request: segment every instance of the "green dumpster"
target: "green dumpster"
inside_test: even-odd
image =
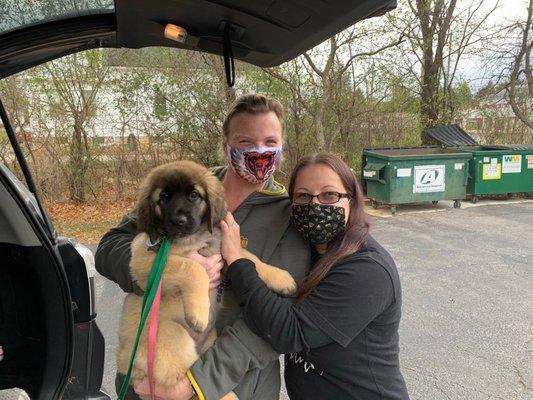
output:
[[[487,145],[483,146],[476,144],[475,140],[457,125],[448,125],[428,129],[427,134],[444,146],[473,154],[468,167],[469,177],[467,187],[467,193],[473,203],[477,202],[480,196],[486,195],[524,193],[530,198],[533,192],[533,145]]]
[[[454,200],[454,207],[460,207],[462,199],[466,198],[466,189],[468,174],[467,168],[472,153],[451,149],[444,149],[436,147],[412,147],[408,148],[389,148],[367,149],[363,150],[362,176],[366,190],[367,197],[371,199],[374,208],[381,204],[390,205],[392,214],[396,213],[396,205],[430,201],[435,203],[441,200]]]
[[[467,188],[467,194],[471,196],[471,201],[474,203],[478,201],[479,197],[484,195],[503,194],[524,193],[529,197],[533,192],[533,146],[465,146],[458,149],[472,154],[473,156],[469,163],[469,178]]]

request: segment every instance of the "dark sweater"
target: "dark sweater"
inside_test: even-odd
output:
[[[398,330],[401,313],[401,293],[399,277],[395,264],[390,255],[370,236],[362,248],[333,267],[320,284],[301,302],[294,304],[270,291],[259,278],[252,262],[246,259],[237,260],[229,268],[228,272],[234,290],[244,307],[245,321],[251,329],[271,344],[276,351],[286,354],[285,379],[290,399],[362,399],[366,400],[381,399],[405,400],[409,398],[399,366],[399,343]]]

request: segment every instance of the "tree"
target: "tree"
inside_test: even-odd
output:
[[[446,9],[444,0],[436,0],[432,5],[430,1],[416,0],[415,4],[410,0],[409,4],[420,25],[421,35],[420,47],[422,55],[421,100],[421,114],[424,125],[429,126],[434,125],[439,119],[439,107],[438,102],[439,82],[439,78],[444,68],[444,48],[450,27],[452,18],[456,4],[456,0],[450,0]]]
[[[518,123],[523,125],[531,136],[533,125],[533,80],[531,62],[531,52],[533,45],[533,0],[521,0],[527,11],[520,17],[513,20],[502,21],[495,29],[495,34],[485,40],[478,50],[484,71],[484,78],[487,82],[478,92],[476,97],[480,99],[497,99],[501,102],[506,102],[512,112],[516,116]]]
[[[32,133],[29,128],[32,110],[31,103],[31,96],[25,84],[25,79],[17,76],[11,76],[0,81],[0,88],[1,98],[3,102],[10,119],[11,124],[23,149],[29,156],[32,165],[35,166],[35,158],[32,140],[31,139]],[[41,171],[35,170],[33,172],[37,180],[40,172]],[[6,158],[2,157],[5,163]]]
[[[399,51],[403,56],[403,65],[406,72],[417,77],[419,85],[419,116],[422,128],[421,138],[422,144],[428,144],[432,140],[424,134],[424,128],[443,123],[451,122],[455,114],[455,106],[453,92],[459,64],[464,55],[477,43],[481,41],[488,33],[488,18],[498,6],[497,2],[487,12],[482,8],[483,0],[471,0],[457,4],[457,0],[405,0],[408,9],[389,16],[389,20],[396,30],[405,31],[409,43]]]
[[[450,93],[448,102],[452,104],[454,108],[460,111],[466,110],[472,104],[473,100],[473,95],[471,91],[470,86],[467,81],[463,80],[454,87],[449,89]]]
[[[381,37],[374,42],[370,41],[369,37],[379,38],[376,33],[381,31],[380,26],[367,23],[351,28],[332,37],[322,45],[305,53],[298,59],[281,68],[264,70],[269,74],[287,84],[291,89],[293,100],[312,117],[312,128],[316,145],[314,151],[331,151],[335,141],[341,133],[347,122],[354,118],[353,112],[360,97],[361,92],[358,86],[365,83],[366,74],[360,70],[364,68],[359,63],[386,50],[394,47],[403,41],[403,34],[399,34],[397,38]],[[372,93],[366,93],[371,97],[376,94],[371,86]]]
[[[152,166],[181,157],[191,158],[210,166],[219,163],[222,122],[230,102],[235,98],[235,89],[227,89],[223,66],[220,57],[165,48],[150,48],[141,52],[128,50],[116,52],[113,63],[119,68],[115,85],[115,92],[119,95],[120,113],[125,122],[135,117],[139,129],[149,139],[147,164]],[[133,115],[131,111],[133,103],[136,111]],[[146,107],[147,103],[153,107]]]
[[[42,118],[55,126],[52,133],[59,141],[63,140],[68,146],[68,160],[65,166],[68,175],[70,199],[76,202],[84,202],[86,190],[88,185],[87,172],[91,164],[91,151],[87,132],[88,125],[95,117],[98,109],[97,96],[108,76],[109,68],[103,61],[103,50],[92,50],[79,53],[44,64],[40,70],[41,74],[38,82],[40,86],[40,94],[43,99],[44,105]]]
[[[514,47],[515,51],[514,57],[512,61],[508,82],[505,86],[513,112],[520,120],[530,128],[533,129],[533,119],[531,115],[533,104],[533,81],[531,51],[533,47],[533,34],[532,29],[533,7],[533,0],[529,0],[528,10],[527,14],[526,21],[522,23],[517,23],[510,29],[520,32],[518,44]],[[520,85],[525,86],[523,92],[527,93],[525,101],[521,105],[519,100],[520,94]],[[525,108],[521,107],[525,102]]]

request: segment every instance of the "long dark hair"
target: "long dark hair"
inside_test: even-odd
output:
[[[370,226],[364,210],[364,199],[361,187],[356,178],[353,172],[346,163],[334,155],[329,153],[322,152],[304,157],[299,161],[292,173],[289,185],[289,194],[292,200],[296,178],[301,169],[307,166],[317,164],[322,164],[326,165],[336,172],[340,178],[347,193],[352,196],[349,207],[350,211],[348,220],[346,226],[346,230],[338,235],[329,242],[325,253],[317,263],[298,289],[297,301],[303,300],[324,278],[335,264],[336,264],[344,258],[356,252],[366,240]]]

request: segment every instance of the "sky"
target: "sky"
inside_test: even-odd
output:
[[[495,4],[499,5],[489,18],[489,23],[496,25],[504,26],[517,19],[521,19],[525,20],[527,13],[528,0],[484,0],[480,12],[487,12],[493,8]],[[467,80],[474,89],[478,89],[486,83],[487,79],[485,75],[490,72],[480,70],[480,63],[482,62],[479,57],[466,55],[461,63],[460,70],[460,76]],[[459,0],[459,4],[464,4],[468,1]]]
[[[527,0],[500,0],[500,6],[493,15],[494,20],[503,19],[514,19],[514,18],[527,15]],[[495,1],[491,0],[483,0],[483,6],[487,10],[494,5]]]
[[[490,78],[503,69],[502,65],[488,65],[487,60],[494,60],[494,54],[487,54],[486,43],[473,45],[469,51],[462,55],[454,83],[458,84],[462,80],[467,81],[473,91],[477,91],[487,83]],[[529,0],[482,0],[481,6],[475,15],[481,18],[497,6],[486,21],[484,26],[504,27],[517,20],[525,20],[527,15],[527,8]],[[326,41],[315,48],[319,51],[314,52],[315,61],[320,65],[325,63],[325,58],[329,50],[329,43]],[[477,5],[479,0],[457,0],[456,14],[467,9],[469,5]],[[360,26],[366,24],[369,28],[375,24],[379,25],[387,17],[383,16],[358,23]],[[405,0],[399,0],[398,9],[391,12],[391,14],[398,13],[410,12]],[[368,49],[358,43],[355,51],[366,51],[378,48],[373,39],[367,43]],[[364,72],[366,67],[364,62],[354,67],[357,71]],[[371,64],[373,59],[378,61],[381,55],[376,55],[367,60]],[[459,32],[456,32],[455,38],[459,38]],[[340,57],[348,57],[347,53]],[[413,62],[417,58],[413,55]]]

